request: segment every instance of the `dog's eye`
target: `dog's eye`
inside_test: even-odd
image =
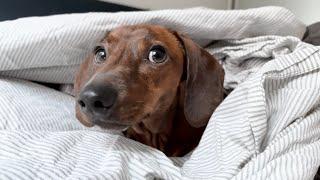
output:
[[[166,59],[166,54],[165,50],[162,46],[158,45],[156,46],[154,46],[150,49],[148,58],[151,62],[156,63],[161,63],[165,61]]]
[[[106,60],[106,56],[107,56],[105,49],[103,48],[105,47],[100,46],[96,47],[94,51],[95,55],[94,60],[96,61],[94,62],[100,63]]]

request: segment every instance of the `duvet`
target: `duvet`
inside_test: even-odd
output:
[[[227,11],[198,8],[179,10],[166,10],[150,12],[93,13],[60,15],[44,17],[32,17],[0,22],[0,179],[190,179],[313,179],[320,163],[320,47],[301,42],[306,27],[288,10],[278,7],[265,7],[256,9]],[[226,74],[224,87],[231,92],[212,115],[198,147],[183,158],[166,157],[162,152],[124,137],[120,133],[97,128],[85,128],[74,117],[74,97],[32,82],[36,81],[65,84],[71,84],[78,66],[97,41],[101,39],[107,31],[119,25],[140,23],[159,24],[186,33],[215,56],[224,67]]]

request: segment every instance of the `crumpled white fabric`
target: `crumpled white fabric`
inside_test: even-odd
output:
[[[319,47],[300,42],[306,27],[288,10],[276,6],[249,10],[225,11],[200,8],[181,10],[169,10],[150,12],[110,13],[94,13],[25,18],[0,23],[0,126],[0,179],[94,179],[151,179],[155,178],[174,179],[312,179],[320,163],[320,112],[319,108],[320,98],[319,80],[320,58]],[[222,64],[226,71],[225,89],[234,89],[213,114],[199,145],[191,155],[181,158],[168,158],[160,151],[123,137],[118,133],[96,128],[86,128],[80,125],[74,116],[74,99],[67,95],[27,81],[8,78],[6,76],[31,80],[61,83],[72,83],[75,71],[90,49],[107,31],[119,24],[153,23],[163,25],[186,33],[203,46],[210,44],[207,48]]]
[[[181,10],[170,10],[139,12],[97,13],[87,13],[79,14],[59,15],[44,17],[37,17],[23,18],[12,21],[5,21],[0,23],[0,50],[1,54],[0,59],[0,75],[21,78],[31,80],[60,83],[73,83],[74,75],[79,65],[93,48],[107,32],[120,25],[137,24],[147,23],[150,24],[159,24],[186,34],[202,45],[206,45],[213,40],[228,39],[237,39],[267,35],[292,36],[302,38],[307,27],[302,23],[288,10],[280,7],[265,7],[256,9],[231,11],[219,10],[214,10],[203,8],[196,8]]]

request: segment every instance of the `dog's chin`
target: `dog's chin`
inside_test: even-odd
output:
[[[130,126],[128,125],[117,123],[111,122],[101,121],[98,120],[93,123],[101,128],[114,131],[124,131]]]

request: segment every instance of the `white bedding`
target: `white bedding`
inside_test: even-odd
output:
[[[26,18],[0,23],[0,179],[151,179],[155,178],[174,179],[312,179],[320,163],[320,48],[301,42],[305,27],[292,13],[285,9],[276,7],[268,7],[259,9],[232,11],[220,11],[201,8],[150,12],[114,13],[90,13]],[[210,121],[199,145],[191,155],[183,158],[169,158],[159,151],[123,137],[119,133],[97,128],[86,129],[74,118],[74,99],[70,96],[24,80],[18,80],[13,78],[62,83],[72,83],[75,70],[93,46],[107,31],[118,25],[148,23],[160,24],[186,33],[203,46],[218,39],[206,49],[218,58],[226,71],[225,88],[235,89],[215,111]]]

